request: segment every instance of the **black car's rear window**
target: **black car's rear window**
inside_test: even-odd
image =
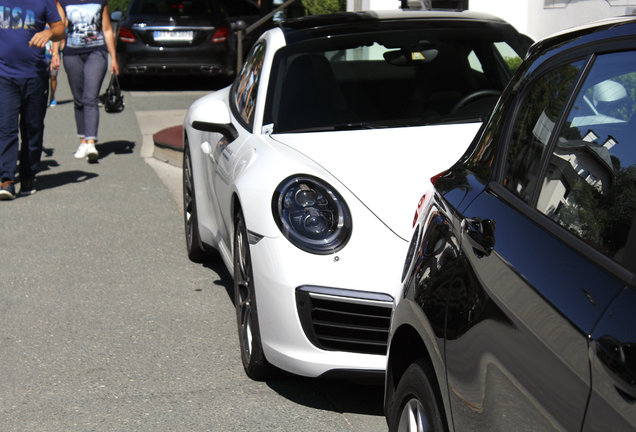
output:
[[[218,10],[216,2],[212,0],[142,0],[133,2],[131,9],[131,13],[137,15],[164,15],[177,16],[182,15],[186,16],[199,15],[207,15],[212,14]]]
[[[524,54],[517,39],[519,34],[506,27],[449,24],[439,23],[436,27],[381,30],[318,38],[292,44],[278,52],[275,57],[268,91],[264,124],[273,124],[274,132],[293,132],[418,125],[480,118],[488,114]]]

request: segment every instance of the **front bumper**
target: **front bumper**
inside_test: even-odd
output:
[[[402,266],[408,243],[388,231],[383,239],[376,239],[375,245],[381,245],[381,251],[372,249],[353,238],[347,247],[334,255],[313,255],[297,249],[282,236],[274,239],[265,237],[250,247],[259,320],[263,350],[268,361],[279,368],[295,374],[311,377],[345,375],[349,371],[354,375],[365,374],[383,374],[386,367],[386,346],[394,295],[399,286]]]

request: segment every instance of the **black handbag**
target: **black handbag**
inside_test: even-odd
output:
[[[125,106],[123,93],[122,94],[118,79],[116,74],[112,74],[110,82],[108,87],[105,93],[101,97],[104,108],[107,113],[118,113],[123,111]]]

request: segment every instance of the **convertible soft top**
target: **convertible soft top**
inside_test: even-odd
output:
[[[392,27],[406,28],[412,26],[421,28],[423,21],[434,21],[443,22],[451,20],[456,26],[463,21],[472,23],[479,22],[492,25],[510,26],[507,22],[493,15],[479,12],[469,11],[427,10],[398,10],[376,11],[346,12],[322,15],[317,15],[290,19],[280,22],[279,27],[283,30],[287,43],[292,43],[320,37],[369,31],[380,28],[384,29]]]

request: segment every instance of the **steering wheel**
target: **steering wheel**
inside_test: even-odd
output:
[[[495,96],[498,97],[501,93],[500,91],[492,89],[488,89],[484,90],[478,90],[474,92],[468,94],[461,99],[455,104],[449,114],[454,114],[462,108],[470,103],[482,98]]]

